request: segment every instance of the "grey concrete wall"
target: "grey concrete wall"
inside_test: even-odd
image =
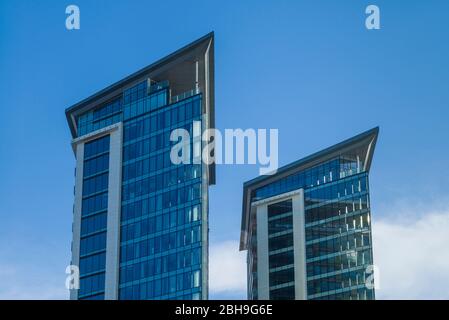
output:
[[[72,231],[73,235],[72,246],[72,265],[79,266],[80,254],[81,221],[82,199],[83,174],[84,154],[84,145],[88,142],[109,134],[111,135],[110,146],[109,176],[108,189],[108,206],[107,229],[106,260],[105,299],[117,299],[118,294],[119,254],[119,246],[121,198],[121,180],[122,158],[122,123],[118,123],[85,135],[72,140],[72,145],[75,153],[76,159],[75,195]],[[74,300],[78,299],[78,290],[70,290],[70,299]]]
[[[107,228],[106,251],[106,264],[105,287],[105,300],[118,300],[119,269],[120,232],[121,197],[122,173],[122,124],[120,123],[115,129],[110,132],[110,149],[109,166],[108,189],[108,207]]]
[[[269,274],[268,233],[268,223],[267,204],[262,205],[257,207],[256,217],[257,225],[257,270],[258,300],[269,300]]]
[[[295,300],[306,300],[307,298],[306,264],[305,237],[305,221],[304,198],[304,193],[303,189],[300,189],[298,194],[292,197],[293,215],[294,248],[295,277]]]
[[[83,176],[84,148],[84,143],[79,143],[74,145],[76,158],[76,166],[75,187],[74,206],[72,228],[72,259],[71,264],[75,266],[79,267],[80,245],[81,223],[82,196]],[[78,296],[78,290],[73,288],[70,292],[70,300],[76,300]]]
[[[306,267],[305,242],[304,196],[303,188],[258,201],[251,205],[256,208],[257,230],[257,265],[258,299],[262,300],[269,299],[269,259],[268,236],[268,205],[289,199],[292,199],[293,223],[293,237],[295,273],[295,299],[302,300],[307,298]]]
[[[202,166],[202,174],[201,197],[202,195],[201,214],[202,227],[201,231],[202,253],[201,259],[202,267],[201,273],[202,293],[201,300],[208,300],[209,290],[209,244],[209,226],[208,222],[209,216],[209,194],[208,190],[209,186],[209,173],[208,169],[204,163]],[[208,120],[207,118],[207,114],[203,114],[201,133],[207,129],[206,125]],[[202,144],[201,149],[202,151],[203,146]]]

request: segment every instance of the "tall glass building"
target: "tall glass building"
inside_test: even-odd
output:
[[[373,280],[371,267],[373,263],[368,175],[379,129],[375,128],[357,136],[281,168],[274,175],[262,176],[244,183],[242,222],[240,245],[240,250],[247,250],[248,299],[300,299],[323,300],[352,299],[369,300],[375,298],[374,289],[369,285]]]
[[[186,129],[191,135],[191,161],[199,157],[198,151],[202,149],[200,136],[203,131],[214,126],[214,37],[211,33],[87,98],[66,110],[66,115],[73,139],[72,144],[76,159],[73,218],[72,265],[79,266],[80,276],[80,289],[70,291],[71,299],[89,300],[102,299],[208,299],[208,186],[215,184],[215,166],[207,166],[197,161],[176,165],[170,161],[171,146],[179,142],[170,140],[170,134],[175,129]]]

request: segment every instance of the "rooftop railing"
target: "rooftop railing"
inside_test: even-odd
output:
[[[200,93],[199,89],[192,89],[175,96],[172,96],[170,99],[170,103],[175,103]]]

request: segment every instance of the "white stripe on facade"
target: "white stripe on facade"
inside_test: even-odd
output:
[[[120,232],[121,195],[122,177],[122,123],[119,123],[115,130],[110,131],[109,171],[108,190],[107,233],[106,238],[106,262],[105,285],[105,300],[118,300],[119,269]]]
[[[269,293],[270,289],[269,282],[269,273],[268,222],[268,205],[289,199],[292,199],[293,229],[293,242],[295,277],[295,300],[303,300],[307,299],[306,259],[305,244],[305,222],[304,191],[302,188],[255,202],[251,205],[256,206],[257,235],[257,276],[258,300],[267,300],[270,298]]]

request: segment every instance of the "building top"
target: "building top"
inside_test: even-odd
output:
[[[251,207],[251,200],[253,191],[281,179],[313,167],[333,159],[338,156],[351,153],[351,151],[357,150],[357,153],[362,154],[364,158],[362,162],[363,164],[363,171],[369,171],[379,131],[379,127],[374,128],[330,147],[282,167],[277,170],[275,174],[260,176],[244,183],[243,188],[242,216],[241,227],[240,250],[247,249],[247,240]]]
[[[156,83],[156,86],[169,86],[169,102],[178,101],[189,96],[188,93],[193,92],[202,94],[202,112],[205,116],[203,119],[206,129],[215,127],[214,84],[214,33],[212,32],[204,36],[178,50],[130,75],[83,100],[66,109],[65,112],[68,124],[71,132],[72,138],[76,138],[84,134],[78,131],[78,123],[81,116],[92,110],[99,110],[103,107],[109,104],[114,104],[116,100],[122,99],[125,90],[132,88],[145,81],[150,84]],[[215,184],[215,163],[208,166],[209,185]],[[151,90],[152,86],[148,86],[148,90]]]
[[[184,93],[194,88],[195,83],[198,83],[200,91],[204,94],[204,110],[208,115],[208,127],[213,128],[215,124],[214,115],[214,33],[212,32],[180,49],[130,75],[66,109],[65,112],[69,127],[73,138],[77,137],[77,120],[78,116],[90,110],[101,106],[118,97],[125,90],[146,79],[150,79],[155,82],[166,81],[170,82],[170,87],[173,96]]]

